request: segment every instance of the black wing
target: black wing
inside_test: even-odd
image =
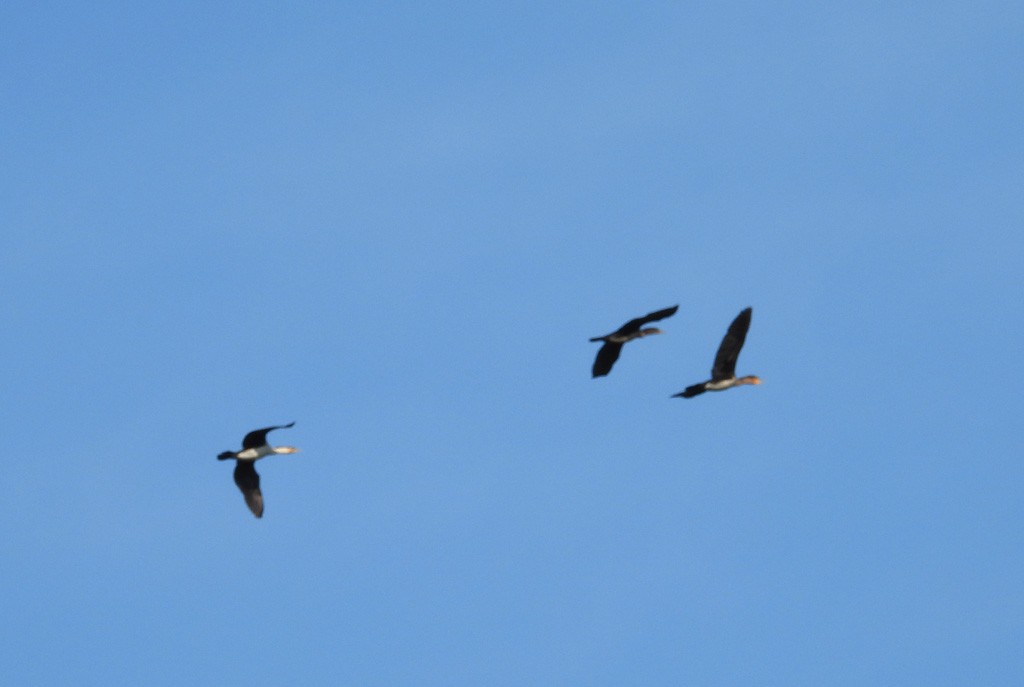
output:
[[[716,355],[712,372],[712,380],[715,381],[734,377],[737,360],[751,322],[752,308],[747,307],[733,321],[721,343]]]
[[[618,358],[620,354],[623,344],[610,342],[605,342],[598,352],[592,368],[592,376],[594,378],[607,375]]]
[[[255,448],[267,444],[266,436],[268,432],[278,429],[285,428],[291,428],[295,423],[294,421],[288,424],[280,426],[274,426],[260,429],[249,432],[243,439],[242,446],[243,450],[251,448]]]
[[[643,325],[669,317],[675,314],[679,306],[678,305],[650,313],[642,317],[631,320],[618,329],[613,335],[626,335],[638,331]]]
[[[257,518],[262,517],[264,506],[262,494],[260,490],[260,478],[254,467],[254,461],[238,460],[234,472],[234,481],[242,493],[249,508]]]

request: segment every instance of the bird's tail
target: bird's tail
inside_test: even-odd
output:
[[[706,389],[704,384],[697,384],[688,387],[682,392],[673,395],[673,397],[691,398],[704,393]]]
[[[606,337],[602,336],[591,338],[590,337],[589,341],[592,342],[604,341]]]
[[[223,460],[236,458],[236,452],[227,451],[220,453],[217,457],[218,460]]]

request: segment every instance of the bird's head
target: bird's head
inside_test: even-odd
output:
[[[751,375],[740,378],[737,381],[738,384],[747,384],[760,385],[762,382],[760,378],[756,376]]]
[[[299,448],[288,446],[281,446],[273,448],[276,454],[291,454],[299,452]]]
[[[646,336],[656,334],[663,334],[662,330],[653,327],[649,328],[641,329],[639,333],[642,336]]]

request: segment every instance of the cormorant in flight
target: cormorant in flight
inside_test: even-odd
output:
[[[641,329],[646,324],[672,316],[677,310],[679,305],[650,313],[642,317],[631,320],[614,332],[607,335],[591,338],[590,342],[603,341],[603,345],[599,350],[592,368],[592,377],[598,377],[607,375],[620,354],[623,345],[628,342],[649,335],[662,333],[660,329],[654,328]]]
[[[227,451],[221,453],[216,457],[220,460],[236,459],[236,466],[234,472],[234,481],[242,493],[249,508],[257,518],[262,517],[264,506],[260,485],[260,478],[254,467],[255,461],[272,454],[290,454],[298,452],[298,448],[287,446],[273,447],[268,444],[266,437],[269,432],[277,429],[293,427],[295,421],[286,425],[267,427],[249,432],[243,439],[242,450],[237,452]]]
[[[734,319],[720,345],[715,358],[710,380],[690,386],[672,397],[690,398],[708,391],[719,391],[746,384],[760,384],[761,380],[756,376],[747,376],[736,378],[735,373],[736,363],[751,321],[752,309],[748,307],[740,312],[738,316]]]

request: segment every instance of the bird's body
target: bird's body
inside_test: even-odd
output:
[[[245,435],[242,444],[242,451],[224,451],[216,457],[220,460],[235,459],[234,481],[242,493],[249,508],[257,518],[262,517],[264,507],[262,494],[260,488],[260,478],[254,467],[255,461],[270,455],[279,454],[290,454],[298,452],[298,448],[287,446],[273,447],[268,444],[266,437],[269,432],[277,429],[293,427],[295,422],[285,425],[268,427],[252,431]]]
[[[645,324],[663,319],[675,314],[679,306],[672,307],[650,313],[642,317],[631,320],[615,331],[609,334],[588,339],[592,342],[600,341],[605,343],[599,350],[592,368],[592,377],[598,377],[607,375],[618,358],[624,344],[639,338],[653,334],[661,334],[661,330],[654,328],[642,329]]]
[[[721,391],[737,386],[749,384],[760,384],[761,380],[756,376],[735,377],[735,369],[737,360],[751,322],[752,308],[747,307],[732,322],[718,349],[712,371],[712,378],[707,381],[687,387],[683,392],[677,393],[673,397],[691,398],[707,391]]]
[[[275,454],[274,449],[268,445],[264,444],[256,447],[244,449],[241,451],[233,453],[229,456],[225,456],[225,458],[235,458],[241,460],[254,461],[267,456]]]

